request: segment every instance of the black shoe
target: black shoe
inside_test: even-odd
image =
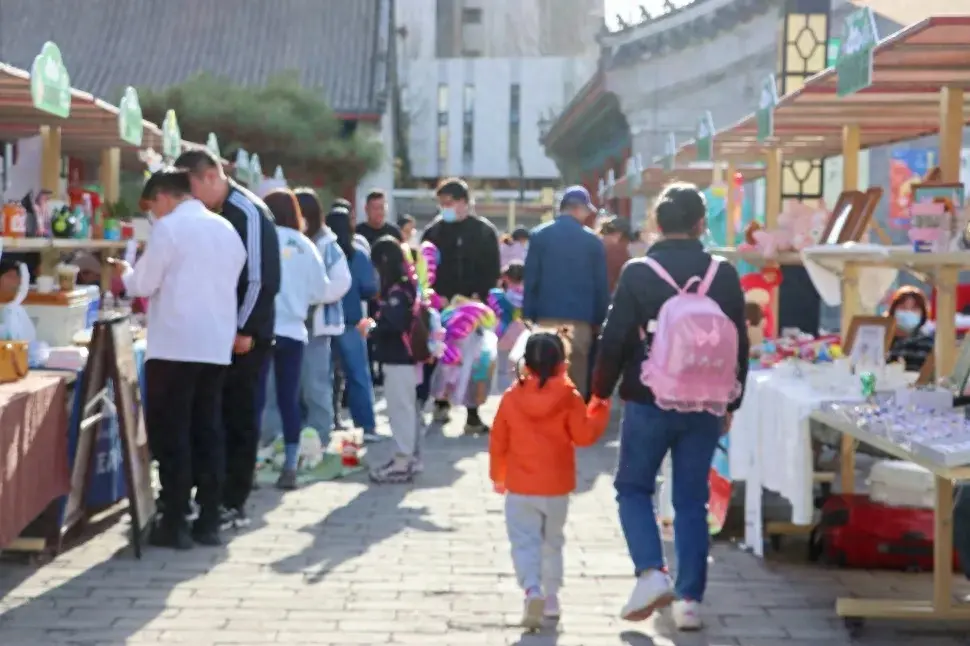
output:
[[[191,536],[194,542],[200,545],[209,546],[221,546],[223,543],[219,531],[216,529],[208,529],[193,527],[191,534]]]
[[[276,483],[276,488],[285,491],[292,491],[298,489],[297,474],[295,469],[284,469],[281,473]]]
[[[192,549],[193,545],[192,538],[188,530],[185,526],[179,526],[175,527],[165,523],[161,523],[152,528],[149,538],[149,544],[157,547],[170,548],[183,551]]]
[[[240,508],[225,508],[221,511],[220,526],[221,530],[239,529],[250,526],[251,522],[244,509]]]

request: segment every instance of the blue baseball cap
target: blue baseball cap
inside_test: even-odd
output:
[[[580,185],[574,185],[566,188],[562,196],[559,207],[560,212],[578,206],[584,206],[590,210],[595,212],[596,208],[593,203],[589,192],[586,188]]]

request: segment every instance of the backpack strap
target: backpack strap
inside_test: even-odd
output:
[[[720,264],[720,261],[713,257],[712,258],[709,267],[697,291],[698,295],[706,295],[715,277]]]
[[[669,285],[678,293],[682,293],[692,284],[690,280],[682,289],[674,280],[666,270],[654,259],[647,256],[643,258],[647,265],[665,282]],[[696,277],[691,279],[693,281],[699,280]]]

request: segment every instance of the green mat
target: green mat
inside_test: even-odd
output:
[[[319,464],[313,470],[299,470],[297,478],[299,486],[318,482],[329,481],[345,477],[362,471],[367,467],[362,462],[360,466],[354,467],[346,467],[342,464],[340,455],[327,453]],[[278,478],[280,473],[271,463],[264,463],[256,470],[256,481],[262,485],[274,485]]]

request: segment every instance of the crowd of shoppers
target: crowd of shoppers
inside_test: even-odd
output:
[[[436,290],[444,300],[506,298],[535,327],[500,405],[490,442],[491,474],[496,490],[506,494],[506,517],[516,573],[526,595],[523,622],[530,627],[560,612],[563,530],[575,477],[574,447],[593,443],[605,427],[616,382],[624,408],[616,486],[620,520],[637,581],[621,616],[639,621],[673,602],[675,620],[682,629],[700,628],[699,605],[706,589],[708,469],[718,441],[740,403],[748,353],[743,297],[736,269],[705,252],[699,240],[707,225],[703,195],[693,185],[673,184],[659,196],[655,215],[663,238],[642,258],[630,260],[630,230],[624,220],[603,220],[597,233],[584,224],[597,212],[586,189],[577,185],[563,192],[559,216],[529,232],[518,229],[500,239],[493,224],[475,214],[472,195],[462,179],[448,179],[436,191],[440,213],[420,236],[439,250]],[[217,159],[206,151],[191,151],[149,178],[141,197],[157,218],[147,248],[133,268],[118,260],[113,264],[129,295],[149,298],[146,417],[151,452],[159,462],[161,519],[151,537],[154,544],[182,549],[221,543],[220,529],[245,526],[261,427],[283,437],[284,456],[277,487],[295,489],[301,430],[309,425],[326,444],[341,404],[340,375],[353,425],[369,440],[376,438],[374,373],[382,385],[395,448],[393,458],[370,473],[378,483],[408,482],[421,471],[422,406],[433,364],[418,360],[413,343],[420,298],[414,276],[414,220],[402,216],[403,231],[386,219],[386,195],[376,190],[366,196],[364,220],[355,229],[352,205],[338,199],[326,213],[312,189],[276,189],[261,199],[226,176]],[[706,364],[675,364],[692,338],[663,329],[680,299],[695,283],[710,324],[729,331],[730,374],[714,374]],[[652,501],[657,473],[667,452],[673,459],[677,578],[674,584],[667,573]],[[693,370],[720,379],[720,390],[675,383]],[[489,432],[476,407],[467,407],[466,430]],[[433,417],[442,422],[450,415],[447,401],[435,401]],[[199,512],[189,523],[192,488]],[[900,295],[897,311],[916,299]]]

